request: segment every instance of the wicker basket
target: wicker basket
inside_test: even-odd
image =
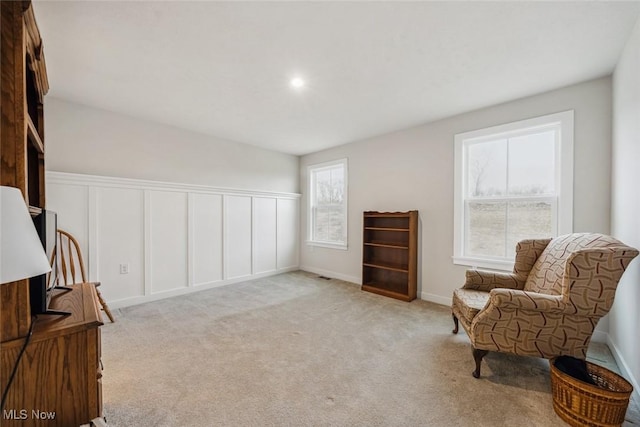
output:
[[[551,383],[554,409],[558,416],[570,425],[578,427],[587,426],[598,427],[619,426],[624,422],[630,396],[633,390],[632,385],[619,375],[603,367],[587,362],[588,373],[597,385],[589,384],[574,378],[555,367],[555,358],[550,361]]]

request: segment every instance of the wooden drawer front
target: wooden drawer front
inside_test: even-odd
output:
[[[22,359],[14,381],[9,392],[5,407],[8,417],[3,415],[2,426],[65,427],[79,425],[91,419],[86,397],[88,393],[87,382],[87,357],[86,332],[80,332],[30,344]],[[9,366],[8,360],[14,361],[20,348],[12,348],[2,352],[3,366]]]
[[[51,308],[71,312],[68,317],[45,316],[38,319],[34,327],[31,341],[24,354],[9,392],[4,409],[0,415],[0,426],[5,427],[17,426],[24,427],[57,427],[78,426],[102,415],[101,362],[101,336],[99,328],[102,324],[96,307],[94,286],[89,284],[73,285],[71,291],[62,293],[53,299]],[[18,354],[24,342],[23,338],[3,343],[0,349],[1,362],[0,379],[3,389],[14,365]]]

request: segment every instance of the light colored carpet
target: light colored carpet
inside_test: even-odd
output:
[[[360,291],[357,286],[336,280],[324,280],[305,272],[294,272],[117,310],[115,323],[102,327],[104,374],[103,380],[104,412],[110,427],[151,426],[548,426],[565,425],[553,412],[547,360],[490,353],[483,363],[482,379],[472,378],[473,360],[465,332],[453,335],[450,308],[422,301],[406,303]],[[606,346],[600,345],[593,352],[599,364],[612,363]],[[628,425],[640,424],[637,407],[632,401]]]

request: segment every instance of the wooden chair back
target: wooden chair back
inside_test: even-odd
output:
[[[87,277],[83,259],[79,243],[71,234],[58,228],[57,235],[58,255],[56,261],[58,265],[58,285],[65,286],[81,283],[87,283]],[[102,295],[98,288],[101,284],[98,282],[92,282],[96,288],[96,295],[102,308],[112,322],[116,321]]]
[[[69,233],[58,228],[57,233],[58,255],[59,285],[69,285],[88,282],[80,246],[77,240]]]

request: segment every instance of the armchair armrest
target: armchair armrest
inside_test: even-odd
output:
[[[480,270],[467,270],[463,288],[483,291],[488,292],[496,288],[519,289],[523,289],[524,287],[525,279],[518,275],[511,273],[492,272]]]
[[[566,312],[567,304],[563,302],[561,295],[550,295],[520,290],[506,289],[495,289],[490,292],[490,303],[501,308],[510,308],[544,312]]]

